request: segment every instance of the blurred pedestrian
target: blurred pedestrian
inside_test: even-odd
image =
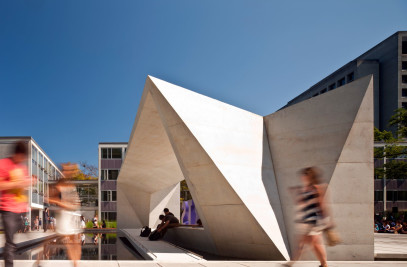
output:
[[[308,244],[312,247],[314,252],[322,267],[328,267],[327,262],[327,258],[322,236],[323,231],[329,226],[327,220],[329,218],[327,209],[324,200],[324,196],[326,191],[327,185],[321,182],[321,171],[315,167],[310,167],[301,170],[300,173],[302,184],[300,187],[291,188],[295,193],[297,205],[297,224],[299,233],[298,242],[298,247],[293,256],[292,260],[284,265],[291,266],[299,259],[303,251],[304,246]]]
[[[20,141],[15,144],[13,154],[10,158],[5,158],[0,160],[0,211],[2,215],[3,226],[6,240],[3,254],[5,265],[5,267],[13,266],[14,253],[16,248],[13,240],[14,234],[19,230],[21,214],[28,211],[28,199],[25,190],[32,182],[28,174],[26,166],[27,162],[27,157],[28,145],[25,143]]]
[[[32,230],[36,230],[39,231],[39,219],[37,215],[34,221],[34,229]]]
[[[78,222],[79,218],[76,214],[80,207],[80,201],[75,186],[67,179],[74,177],[79,170],[76,164],[66,163],[68,164],[62,164],[64,178],[60,179],[56,184],[52,196],[51,193],[48,199],[50,204],[55,204],[58,208],[57,212],[58,224],[56,218],[54,221],[54,226],[57,233],[63,236],[63,242],[66,248],[68,258],[73,261],[73,265],[76,267],[81,257],[81,239],[80,235],[81,231],[78,226]]]
[[[44,223],[43,227],[45,233],[48,229],[49,225],[49,212],[48,208],[44,208],[46,209],[43,212],[43,219],[44,217],[43,225]]]

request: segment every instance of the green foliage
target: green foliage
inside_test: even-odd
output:
[[[384,165],[386,169],[386,178],[389,179],[407,179],[407,162],[401,161],[391,160],[393,161],[390,161]]]
[[[184,180],[180,182],[180,192],[181,196],[180,197],[180,202],[186,201],[192,199],[192,197],[189,190],[188,186],[185,180]]]
[[[93,222],[92,221],[88,221],[86,224],[86,228],[93,228]]]
[[[398,129],[397,132],[399,138],[407,138],[407,109],[403,108],[398,108],[400,109],[395,110],[395,114],[390,118],[389,125],[392,126],[397,126]]]
[[[109,228],[117,228],[117,222],[115,221],[106,221],[106,227]]]
[[[385,177],[388,179],[407,179],[407,162],[401,159],[407,158],[407,147],[399,145],[399,143],[403,138],[407,138],[407,109],[402,108],[395,110],[395,113],[391,118],[389,122],[389,126],[397,126],[397,137],[393,136],[392,132],[388,131],[381,131],[374,127],[374,140],[376,141],[385,143],[384,147],[374,147],[374,157],[377,159],[387,158],[387,162],[382,166],[375,168],[374,172],[375,178],[381,179]]]
[[[383,142],[395,142],[396,140],[393,136],[392,132],[388,131],[385,130],[381,131],[375,127],[374,128],[374,141]]]

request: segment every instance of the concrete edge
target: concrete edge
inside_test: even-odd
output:
[[[47,240],[56,238],[59,235],[56,233],[50,235],[38,238],[31,239],[26,241],[20,242],[16,244],[16,249],[19,249],[34,245],[42,242]],[[0,255],[4,254],[3,253],[4,247],[1,247],[0,250]]]
[[[150,251],[139,242],[137,240],[133,239],[130,233],[129,233],[124,229],[119,229],[126,237],[133,246],[140,254],[145,260],[156,260],[157,258],[157,256],[153,253]]]

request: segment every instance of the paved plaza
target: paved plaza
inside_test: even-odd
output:
[[[170,262],[136,261],[81,261],[79,265],[81,267],[130,267],[134,266],[139,267],[282,267],[281,262],[270,262],[252,261],[248,262],[244,261],[238,262],[212,261],[211,262],[189,263]],[[338,261],[336,262],[328,262],[330,267],[375,267],[406,266],[406,262],[402,261],[392,262],[394,261],[354,262],[348,262]],[[45,261],[40,263],[42,267],[52,267],[56,266],[61,267],[69,267],[73,266],[71,262],[67,261]],[[293,266],[306,267],[318,267],[320,263],[316,262],[300,262]],[[20,261],[16,260],[14,266],[17,267],[22,267],[33,266],[34,261]],[[2,261],[0,267],[4,266]]]
[[[227,267],[278,267],[285,262],[273,261],[212,261],[198,260],[194,262],[185,262],[186,257],[194,257],[194,255],[176,255],[185,253],[183,249],[173,247],[169,252],[169,246],[163,246],[171,257],[165,257],[165,253],[160,253],[156,250],[160,248],[160,242],[150,242],[137,239],[137,242],[142,242],[144,250],[150,254],[152,250],[155,256],[151,257],[157,259],[150,261],[118,261],[114,260],[108,261],[88,261],[84,260],[80,262],[79,266],[100,267],[128,267],[132,266],[149,267]],[[392,266],[407,266],[407,235],[381,234],[375,234],[375,253],[377,261],[329,261],[329,266],[333,267],[346,266],[344,267],[359,266],[383,267]],[[22,247],[37,243],[42,240],[50,238],[55,234],[52,232],[47,233],[39,232],[31,232],[16,235],[16,239],[17,247]],[[42,261],[40,266],[47,267],[55,266],[62,267],[68,267],[72,266],[72,262],[65,260]],[[33,266],[34,261],[30,260],[15,260],[15,267]],[[315,261],[308,261],[306,262],[299,262],[293,266],[312,267],[320,265]],[[4,235],[0,235],[0,243],[2,247],[4,243]],[[134,233],[129,232],[126,236],[132,236]],[[152,245],[150,252],[146,246]],[[0,261],[0,267],[4,266],[3,261]],[[396,261],[389,261],[389,259],[396,259]]]

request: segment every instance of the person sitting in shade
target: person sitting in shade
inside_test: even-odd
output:
[[[168,229],[171,228],[178,227],[179,225],[179,221],[173,214],[172,216],[168,210],[168,214],[163,217],[162,216],[161,214],[159,218],[163,221],[162,222],[157,229],[157,233],[158,231],[161,235],[161,237],[163,237]]]
[[[169,215],[174,216],[174,214],[170,212],[168,208],[164,208],[164,210],[163,210],[165,215]]]
[[[393,233],[397,234],[401,232],[403,227],[401,224],[402,223],[398,220],[395,225],[394,227],[391,227],[391,231],[393,231]]]

